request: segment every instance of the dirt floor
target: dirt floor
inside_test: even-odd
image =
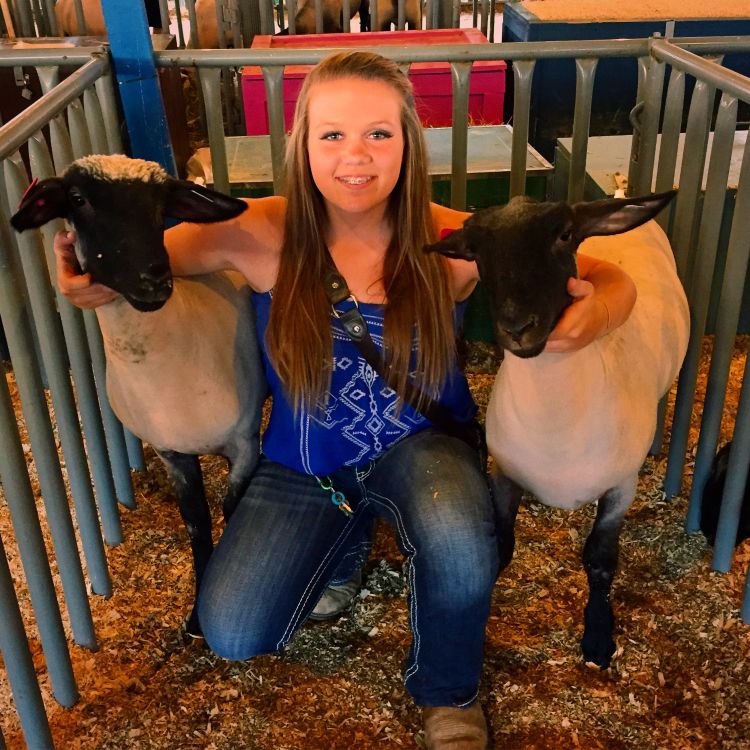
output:
[[[213,656],[200,640],[186,639],[180,627],[192,598],[192,574],[187,539],[160,462],[148,451],[148,471],[134,475],[138,510],[122,512],[126,543],[108,552],[115,593],[109,600],[91,599],[101,648],[95,654],[74,645],[71,650],[81,696],[74,709],[62,709],[52,699],[5,507],[0,504],[0,529],[14,572],[57,750],[189,750],[336,750],[419,747],[420,714],[402,688],[402,668],[409,641],[401,558],[387,529],[380,528],[363,590],[354,607],[336,623],[306,625],[284,653],[233,664]],[[618,651],[610,670],[589,669],[582,662],[579,647],[587,585],[580,561],[582,543],[593,518],[592,507],[570,515],[527,501],[519,514],[516,557],[497,583],[488,634],[481,700],[490,721],[495,748],[553,750],[577,748],[636,749],[750,748],[750,630],[739,621],[739,607],[750,545],[739,548],[731,574],[711,572],[711,551],[702,536],[686,536],[683,529],[687,503],[684,495],[668,502],[661,491],[666,459],[659,457],[646,461],[636,501],[629,513],[622,539],[621,566],[614,588]],[[25,748],[4,672],[0,668],[0,725],[9,750]],[[492,356],[475,352],[471,385],[479,402],[486,403],[492,378],[484,371]],[[204,462],[215,515],[218,520],[226,472],[220,460]],[[742,339],[733,367],[733,384],[741,379],[747,342]]]

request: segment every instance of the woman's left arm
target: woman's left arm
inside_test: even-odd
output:
[[[586,255],[578,254],[579,278],[568,280],[568,291],[575,299],[566,310],[549,338],[545,352],[565,352],[579,349],[621,325],[628,317],[635,303],[637,294],[635,284],[628,275],[615,265]]]

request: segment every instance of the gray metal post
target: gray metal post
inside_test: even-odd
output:
[[[3,625],[0,629],[0,648],[27,746],[31,750],[55,750],[44,706],[36,677],[36,672],[28,645],[2,540],[0,536],[0,609],[3,614]],[[0,410],[9,405],[6,387],[0,387]],[[5,744],[0,734],[0,748],[4,748]]]
[[[716,534],[712,564],[713,569],[726,574],[731,568],[737,534],[750,462],[750,368],[746,364],[730,453]]]
[[[37,233],[24,233],[18,237],[21,261],[35,321],[55,412],[55,416],[60,436],[90,581],[94,591],[110,594],[111,586],[99,523],[68,370],[68,361],[59,320],[56,313],[53,295],[39,237]],[[5,163],[5,176],[9,199],[13,206],[20,202],[26,180],[21,175],[22,166],[15,165],[10,158]]]
[[[576,93],[571,151],[569,180],[567,200],[574,203],[583,200],[586,169],[586,160],[595,72],[598,60],[595,58],[575,59],[576,71]]]
[[[509,198],[525,194],[527,163],[527,147],[529,132],[531,89],[536,60],[517,60],[513,62],[514,94],[513,137],[511,155],[511,170]]]
[[[0,473],[18,547],[55,698],[63,706],[73,706],[78,696],[46,550],[21,445],[14,412],[4,378],[0,385]],[[13,331],[9,331],[8,339],[14,364],[19,360],[18,342]],[[67,556],[58,562],[75,573],[76,564]],[[39,469],[39,458],[34,450],[34,455]],[[80,564],[76,555],[75,559],[80,573]]]
[[[32,336],[30,323],[20,290],[23,283],[4,220],[0,224],[0,312],[8,343],[29,437],[32,449],[56,556],[60,567],[62,584],[70,610],[75,639],[88,647],[96,647],[76,539],[40,375],[35,357],[29,346]],[[38,524],[34,510],[33,494],[29,493],[23,497],[31,497],[20,506],[24,526]],[[2,450],[3,456],[13,450],[13,436],[17,437],[14,417],[11,425],[0,430],[0,439],[10,441]],[[36,596],[44,602],[56,600],[50,579],[50,591],[46,591],[46,578],[40,577],[38,585],[43,587]],[[6,477],[6,495],[9,487],[18,487],[21,480],[11,482]],[[27,556],[34,555],[34,548],[30,546]],[[42,542],[41,549],[46,564],[46,553]],[[112,591],[106,588],[101,593],[108,594]],[[34,577],[29,586],[37,585]]]
[[[712,358],[706,384],[706,394],[702,418],[698,452],[704,462],[710,462],[717,444],[728,377],[740,313],[744,283],[750,254],[750,180],[750,139],[745,146],[730,235],[719,305]],[[695,494],[689,508],[687,522],[688,532],[699,529],[700,513],[699,496]]]
[[[727,191],[727,177],[730,168],[737,117],[737,98],[724,95],[721,100],[714,136],[695,262],[688,294],[691,306],[692,318],[691,339],[685,366],[686,395],[695,391],[702,339],[705,331],[715,265]],[[714,455],[716,444],[709,437],[709,431],[704,431],[702,426],[697,448],[691,488],[690,503],[693,510],[691,517],[699,514],[698,509]]]
[[[117,497],[120,503],[131,508],[135,507],[127,450],[122,426],[112,410],[106,392],[105,356],[97,320],[94,311],[86,309],[83,313],[84,325],[100,404],[101,416],[103,422]],[[73,147],[63,116],[58,116],[51,120],[49,127],[55,170],[60,174],[74,159]],[[117,530],[118,520],[105,529],[108,543],[117,544],[122,540]],[[111,145],[110,136],[117,137],[108,132],[108,141]]]
[[[687,287],[688,283],[696,209],[702,181],[708,134],[707,114],[714,89],[698,79],[692,96],[684,147],[679,192],[676,205],[672,240],[678,272],[683,283]],[[685,370],[683,366],[678,386],[664,487],[666,496],[671,497],[680,492],[690,422],[693,404],[693,394],[687,383],[683,386]]]
[[[451,207],[460,210],[466,210],[467,186],[468,120],[469,83],[472,66],[472,62],[451,62],[452,92],[453,96],[452,113],[452,161],[451,184]]]
[[[283,66],[263,66],[263,72],[269,123],[269,132],[271,136],[271,152],[274,192],[277,196],[284,193],[284,174],[283,170],[285,146],[285,136],[283,102]]]
[[[119,516],[110,460],[106,448],[106,441],[95,383],[91,369],[91,359],[81,312],[67,301],[57,290],[55,260],[52,244],[54,231],[59,227],[60,221],[42,228],[48,268],[55,289],[57,306],[63,328],[69,360],[76,388],[77,402],[86,439],[86,447],[89,458],[105,540],[110,546],[122,543],[122,530]],[[45,139],[40,134],[28,141],[32,173],[36,178],[44,179],[53,175],[53,169]]]

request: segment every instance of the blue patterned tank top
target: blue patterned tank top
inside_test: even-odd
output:
[[[319,476],[329,474],[343,467],[356,467],[378,458],[389,448],[403,438],[429,427],[431,422],[407,405],[402,405],[399,412],[399,400],[396,394],[365,361],[336,318],[331,314],[333,341],[333,372],[330,392],[326,394],[326,403],[314,411],[301,410],[295,415],[279,378],[269,362],[266,348],[265,335],[270,309],[272,292],[253,294],[258,330],[265,370],[273,400],[270,421],[262,437],[262,452],[270,459],[298,471]],[[474,418],[477,409],[463,374],[455,364],[439,398],[458,421],[464,422]],[[382,350],[384,305],[358,303],[376,347]],[[460,323],[466,303],[456,305],[456,326]]]

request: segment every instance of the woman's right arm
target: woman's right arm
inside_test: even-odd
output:
[[[275,285],[279,254],[283,237],[286,201],[278,196],[248,201],[248,210],[233,220],[208,224],[182,223],[166,231],[164,238],[173,274],[177,276],[193,275],[228,269],[237,270],[246,277],[251,287],[257,291],[266,291]],[[118,294],[106,286],[93,282],[89,273],[82,274],[75,257],[75,233],[62,231],[57,233],[54,243],[58,285],[62,294],[73,304],[82,308],[93,308],[111,301]]]
[[[255,291],[265,291],[275,284],[279,254],[283,238],[286,200],[280,197],[272,197],[248,200],[248,209],[234,219],[215,223],[198,224],[183,222],[165,232],[165,245],[170,258],[170,265],[175,276],[187,276],[223,270],[235,270],[241,272]]]

